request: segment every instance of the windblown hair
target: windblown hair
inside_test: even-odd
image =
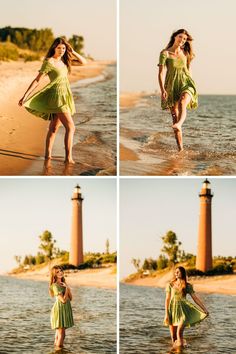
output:
[[[57,274],[56,274],[58,270],[64,271],[63,270],[60,266],[56,265],[52,267],[50,273],[49,289],[49,293],[52,298],[54,295],[52,290],[51,289],[51,285],[57,282]],[[62,282],[66,281],[65,280],[64,277],[61,278]]]
[[[190,67],[190,63],[196,55],[193,53],[192,44],[193,39],[191,35],[189,34],[187,30],[183,29],[179,29],[172,34],[169,42],[165,49],[167,50],[168,49],[173,46],[173,45],[175,41],[175,37],[180,34],[185,34],[187,37],[187,39],[183,47],[182,48],[187,58],[187,65],[188,69]]]
[[[71,64],[73,56],[72,53],[72,48],[70,44],[62,37],[57,37],[59,38],[56,38],[49,49],[47,55],[46,53],[45,59],[53,57],[55,53],[55,49],[59,44],[63,44],[66,46],[66,50],[62,58],[62,60],[67,67],[69,73],[71,70]]]
[[[180,266],[175,269],[176,271],[178,268],[181,274],[181,278],[180,281],[182,294],[185,295],[186,295],[187,280],[186,271],[184,267]],[[172,285],[170,286],[173,286],[176,280],[176,277],[174,276],[170,284]]]

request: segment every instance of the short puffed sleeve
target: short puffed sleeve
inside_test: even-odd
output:
[[[160,54],[158,66],[165,65],[167,57],[167,54],[166,53],[162,51]]]
[[[171,291],[171,286],[169,282],[166,286],[165,292],[168,293],[172,292]]]
[[[57,296],[62,293],[62,289],[56,284],[54,282],[51,286],[51,290],[53,291],[54,296]]]
[[[192,295],[190,294],[194,294],[194,290],[192,285],[189,283],[187,283],[186,289],[186,293]]]
[[[44,74],[48,74],[51,70],[52,69],[50,63],[49,64],[48,60],[44,60],[44,61],[39,71],[39,72]]]

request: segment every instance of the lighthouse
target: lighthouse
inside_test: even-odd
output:
[[[72,199],[71,197],[72,203],[72,215],[71,238],[71,248],[69,258],[69,263],[75,266],[77,266],[83,263],[83,240],[82,217],[82,204],[83,200],[81,192],[81,188],[78,184],[74,189]]]
[[[201,191],[199,194],[200,200],[200,215],[199,224],[198,243],[198,247],[196,263],[196,269],[200,270],[203,272],[205,272],[212,268],[212,226],[211,207],[213,194],[211,192],[211,186],[210,182],[206,179],[203,183]]]

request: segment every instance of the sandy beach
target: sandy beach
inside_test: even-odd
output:
[[[224,275],[205,277],[189,277],[188,280],[190,283],[194,285],[194,289],[196,292],[213,293],[233,295],[236,295],[236,273],[231,275]],[[121,281],[130,285],[139,286],[145,286],[165,288],[166,284],[171,280],[172,276],[172,272],[169,272],[159,277],[152,277],[148,276],[143,278],[136,279],[131,281],[123,280],[125,281]]]
[[[108,288],[115,289],[116,287],[116,266],[112,265],[113,266],[108,266],[103,268],[93,269],[88,269],[75,271],[65,272],[67,281],[70,286],[74,287],[83,286],[104,288]],[[38,281],[49,281],[49,271],[48,267],[41,268],[43,269],[32,271],[28,271],[23,273],[13,274],[7,274],[10,276],[15,277],[19,279],[28,279]]]
[[[31,175],[49,174],[50,166],[44,166],[44,143],[47,131],[48,122],[33,116],[23,108],[18,106],[18,102],[29,85],[35,77],[42,63],[38,61],[25,63],[21,61],[15,62],[0,62],[0,115],[1,119],[0,134],[1,143],[0,148],[0,175],[27,175]],[[71,75],[68,77],[71,83],[81,80],[85,81],[91,78],[100,77],[107,65],[112,63],[109,61],[93,61],[84,66],[73,66]],[[88,163],[80,167],[79,171],[75,171],[75,174],[83,173],[89,169]],[[61,171],[57,174],[70,174],[70,167],[66,170],[62,161]],[[48,79],[44,77],[37,90],[48,84]],[[62,142],[60,138],[55,144],[56,155],[58,153],[57,148]],[[31,162],[38,162],[37,167],[30,171]],[[64,155],[64,149],[62,145],[62,151]]]

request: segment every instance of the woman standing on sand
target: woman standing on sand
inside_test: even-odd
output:
[[[65,163],[74,163],[72,156],[72,151],[73,139],[75,128],[72,116],[75,112],[75,107],[67,75],[70,71],[72,58],[76,58],[81,64],[86,64],[86,59],[73,50],[70,44],[63,38],[56,38],[49,49],[38,75],[33,81],[19,102],[19,105],[24,107],[31,113],[46,120],[50,120],[49,130],[46,138],[45,159],[51,159],[52,155],[52,149],[56,134],[58,129],[61,124],[65,127]],[[48,75],[50,80],[48,85],[28,99],[27,98],[35,89],[44,75]]]
[[[175,269],[174,279],[167,285],[166,290],[165,310],[165,314],[164,325],[169,326],[172,342],[176,346],[185,346],[183,335],[185,327],[189,327],[194,325],[199,322],[205,319],[209,314],[207,310],[204,305],[195,293],[191,284],[187,282],[186,276],[186,272],[185,268],[180,266]],[[188,293],[195,302],[202,310],[200,310],[185,298]]]
[[[161,91],[161,103],[162,109],[169,109],[172,115],[173,121],[173,127],[175,136],[179,151],[183,151],[182,126],[186,118],[187,108],[192,109],[198,107],[198,98],[195,84],[190,73],[190,63],[194,57],[191,43],[193,39],[187,31],[183,29],[180,29],[173,33],[167,46],[160,54],[158,79]]]
[[[51,270],[50,279],[49,292],[52,297],[54,296],[56,297],[56,301],[51,311],[51,327],[56,330],[54,343],[55,347],[62,348],[64,342],[65,336],[65,332],[66,328],[72,327],[74,325],[71,305],[70,302],[72,300],[72,296],[71,291],[67,284],[66,284],[62,269],[58,266],[54,266]]]

